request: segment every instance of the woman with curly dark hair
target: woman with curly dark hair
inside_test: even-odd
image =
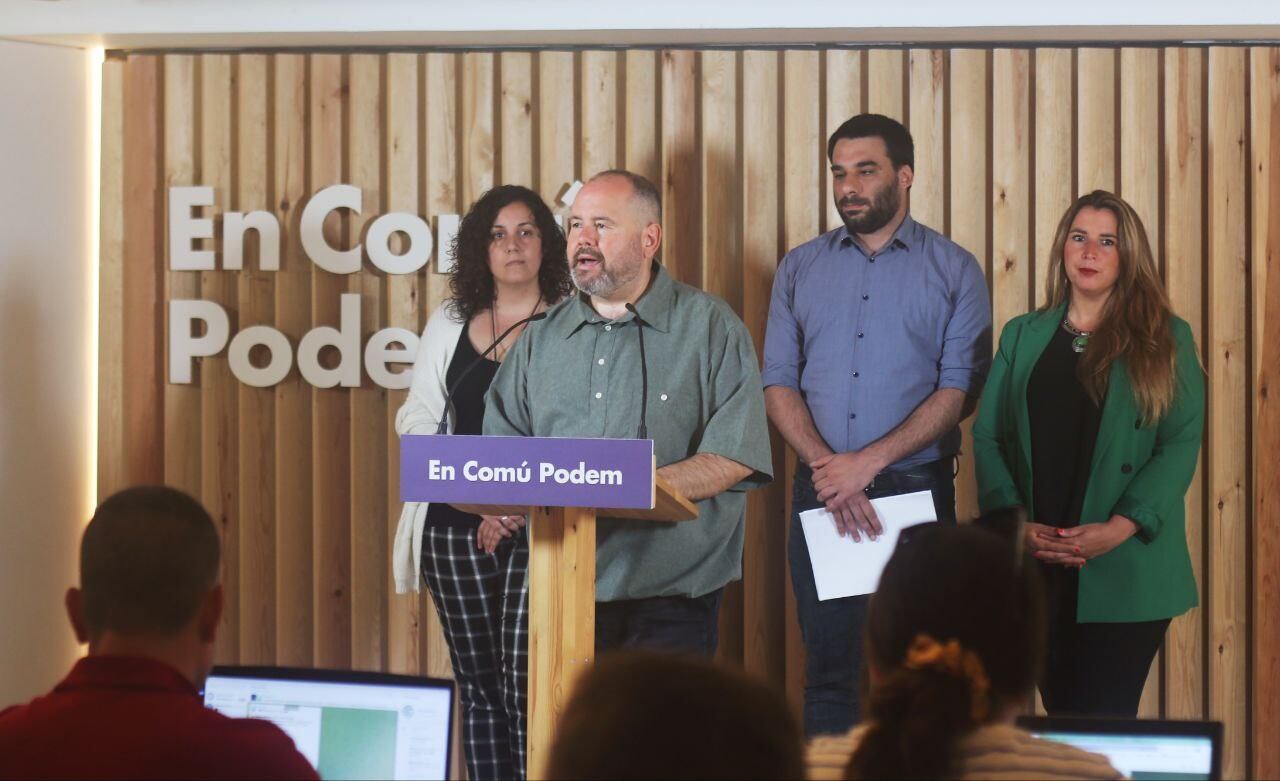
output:
[[[482,517],[462,512],[447,504],[410,502],[404,506],[395,538],[394,565],[397,593],[417,591],[419,571],[431,594],[449,649],[463,708],[464,746],[471,780],[525,778],[525,715],[527,667],[527,583],[528,541],[523,517]],[[408,397],[396,416],[398,434],[435,434],[450,391],[454,392],[448,418],[450,433],[481,435],[485,394],[501,361],[523,331],[518,327],[481,360],[482,352],[508,328],[556,303],[571,291],[565,239],[549,208],[535,192],[521,186],[503,185],[486,192],[463,218],[452,249],[451,298],[433,312],[421,339]]]

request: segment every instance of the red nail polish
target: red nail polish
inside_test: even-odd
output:
[[[1079,553],[1081,549],[1080,548],[1079,546],[1075,546],[1074,548],[1073,546],[1073,552],[1078,553]]]
[[[1065,534],[1065,530],[1061,528],[1058,528],[1055,530],[1058,536],[1064,536]]]

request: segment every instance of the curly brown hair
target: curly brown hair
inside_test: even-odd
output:
[[[492,305],[496,296],[494,281],[489,265],[489,247],[491,243],[491,229],[500,211],[511,203],[520,202],[530,209],[541,237],[542,257],[538,277],[542,298],[548,304],[554,304],[573,291],[566,254],[566,239],[549,208],[537,193],[525,187],[516,185],[500,185],[484,193],[471,207],[461,222],[450,250],[455,263],[449,281],[451,294],[449,304],[464,322]]]

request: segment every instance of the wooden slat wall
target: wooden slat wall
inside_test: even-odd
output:
[[[459,212],[496,182],[530,184],[556,209],[565,185],[605,167],[627,166],[657,180],[667,209],[664,260],[676,277],[719,294],[741,313],[760,348],[776,261],[788,249],[838,225],[825,158],[825,136],[853,112],[876,110],[907,121],[917,143],[913,214],[976,253],[990,283],[996,327],[1042,301],[1048,248],[1062,210],[1076,194],[1097,187],[1114,189],[1136,206],[1153,239],[1176,311],[1193,325],[1209,376],[1210,411],[1202,462],[1187,498],[1187,530],[1202,605],[1174,622],[1143,699],[1143,714],[1226,721],[1228,778],[1276,766],[1275,706],[1252,690],[1253,671],[1274,671],[1274,566],[1275,521],[1253,511],[1267,496],[1253,475],[1276,455],[1251,425],[1267,419],[1265,334],[1270,261],[1277,247],[1280,48],[1166,48],[497,52],[120,55],[104,64],[99,489],[104,494],[128,484],[163,480],[201,495],[224,532],[228,602],[218,661],[352,667],[448,676],[449,656],[428,599],[394,595],[387,558],[398,511],[394,416],[405,394],[376,387],[313,389],[294,372],[273,390],[244,387],[230,375],[225,355],[201,360],[194,385],[164,382],[165,310],[169,298],[200,296],[225,306],[234,330],[261,323],[281,329],[294,345],[313,326],[337,326],[340,293],[360,295],[363,334],[392,325],[417,331],[449,291],[434,263],[417,275],[388,277],[370,266],[344,278],[314,268],[297,245],[297,223],[307,196],[334,182],[361,187],[364,211],[330,217],[325,233],[335,246],[351,246],[374,215],[393,210],[434,216]],[[743,582],[725,597],[720,657],[784,686],[798,703],[804,671],[784,553],[792,456],[774,435],[777,483],[750,496]],[[215,187],[220,211],[267,209],[282,220],[282,270],[260,271],[256,235],[250,233],[242,272],[171,272],[167,265],[165,185],[195,183]],[[962,517],[976,510],[967,426],[957,493]]]

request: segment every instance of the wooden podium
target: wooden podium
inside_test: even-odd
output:
[[[596,518],[603,517],[670,522],[697,519],[698,508],[655,473],[651,442],[646,441],[650,448],[645,479],[651,486],[647,507],[610,507],[606,501],[596,508],[550,504],[491,504],[440,498],[466,512],[487,515],[527,515],[530,544],[529,571],[529,681],[527,727],[527,766],[529,779],[545,779],[554,727],[578,675],[594,660],[596,553]],[[550,449],[563,450],[566,443],[586,441],[543,438],[518,439],[521,449],[543,442]],[[488,439],[476,445],[491,450],[493,438],[447,437],[450,446],[467,439]],[[608,448],[607,442],[633,443],[637,440],[592,440],[593,446]],[[402,496],[405,492],[404,457],[402,454]]]

